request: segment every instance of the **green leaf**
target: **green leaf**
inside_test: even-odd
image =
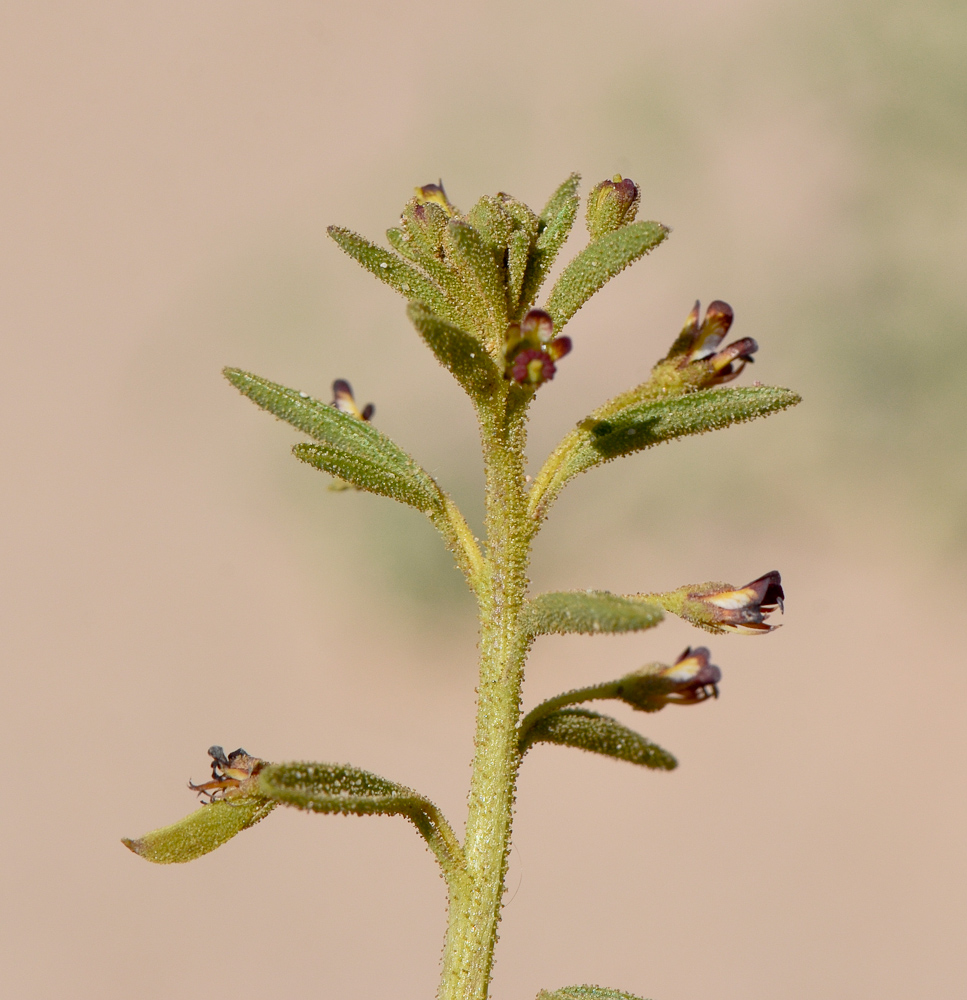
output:
[[[348,815],[401,815],[413,823],[446,869],[463,865],[462,851],[450,826],[434,804],[411,789],[353,766],[321,763],[296,762],[268,765],[259,776],[260,792],[274,803],[280,803],[311,812]]]
[[[448,248],[467,285],[465,292],[473,291],[484,307],[488,324],[502,335],[507,321],[507,307],[505,285],[493,253],[480,234],[468,223],[452,218],[448,225]]]
[[[553,992],[541,991],[538,995],[537,1000],[642,1000],[638,997],[625,992],[597,986],[582,985],[561,988]]]
[[[224,375],[237,389],[261,407],[317,440],[321,445],[296,445],[294,452],[298,458],[355,486],[406,503],[433,517],[442,517],[446,504],[445,497],[435,481],[404,451],[369,423],[327,404],[262,378],[237,369],[226,369]]]
[[[555,332],[559,331],[581,306],[608,281],[663,241],[669,233],[668,228],[657,222],[641,221],[629,224],[594,241],[570,262],[555,284],[545,307],[553,319]]]
[[[581,425],[585,438],[580,461],[595,464],[638,451],[675,438],[708,432],[777,412],[799,402],[801,397],[790,390],[773,387],[744,387],[729,389],[709,389],[666,400],[653,400],[636,403],[602,419],[590,419]]]
[[[575,476],[605,462],[681,437],[703,433],[772,414],[800,402],[801,397],[790,390],[776,387],[746,387],[727,389],[706,389],[672,398],[643,400],[610,413],[607,404],[597,412],[607,411],[607,416],[590,415],[566,436],[545,463],[530,491],[530,514],[538,521],[544,517],[550,505],[567,482]]]
[[[558,189],[543,210],[541,217],[543,228],[537,238],[521,283],[518,313],[521,313],[533,303],[572,227],[577,214],[579,203],[576,191],[581,175],[573,174]]]
[[[501,378],[500,372],[479,340],[450,323],[439,318],[421,303],[412,303],[408,308],[408,316],[439,362],[450,371],[464,390],[473,398],[482,398],[490,396]]]
[[[533,723],[524,734],[520,750],[522,755],[534,744],[544,742],[573,747],[653,769],[673,770],[678,764],[671,754],[614,719],[582,708],[564,708],[555,711]]]
[[[524,612],[524,626],[531,635],[580,633],[584,634],[619,633],[649,629],[663,620],[663,610],[658,606],[605,591],[547,592],[529,601]]]
[[[263,819],[278,804],[260,795],[247,795],[241,797],[222,799],[203,806],[175,824],[156,830],[137,839],[121,840],[131,851],[151,862],[161,864],[188,862],[211,852],[241,832]]]
[[[578,198],[577,193],[581,178],[580,173],[572,173],[554,192],[542,210],[540,218],[545,225],[549,225],[552,221],[558,218],[563,210],[573,204],[576,209]]]
[[[375,244],[356,233],[342,227],[330,226],[327,231],[332,238],[348,255],[381,280],[409,299],[423,301],[439,315],[456,320],[458,316],[440,288],[426,276],[395,254]]]

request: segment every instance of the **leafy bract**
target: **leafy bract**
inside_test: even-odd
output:
[[[638,997],[622,991],[596,986],[582,985],[561,988],[552,992],[542,990],[538,995],[537,1000],[642,1000]]]
[[[423,301],[438,314],[451,319],[458,319],[455,311],[438,285],[425,275],[395,254],[375,244],[356,233],[342,227],[330,226],[327,231],[331,237],[345,252],[378,278],[409,299]]]
[[[432,478],[409,455],[371,424],[325,403],[255,375],[235,369],[225,369],[225,375],[234,386],[260,406],[318,441],[321,445],[297,445],[294,450],[299,458],[362,489],[395,499],[430,515],[442,515],[445,505],[444,494]]]
[[[651,221],[638,221],[626,225],[595,240],[572,260],[558,279],[544,307],[553,319],[555,332],[559,331],[584,303],[608,281],[663,241],[669,233],[668,228],[659,223]]]
[[[472,398],[483,398],[491,395],[501,376],[496,366],[479,340],[452,324],[441,319],[421,303],[412,303],[408,308],[408,317],[440,363],[451,372],[457,381]]]
[[[585,709],[572,707],[559,709],[535,721],[521,736],[520,753],[524,754],[534,744],[544,742],[573,747],[653,769],[671,770],[678,766],[676,759],[662,748],[610,717]]]
[[[479,578],[482,558],[473,536],[459,510],[428,473],[397,445],[368,422],[309,396],[238,369],[225,369],[225,375],[233,385],[257,404],[315,439],[320,444],[298,444],[292,449],[297,458],[358,488],[391,498],[414,507],[427,515],[437,528],[473,587]]]
[[[530,514],[539,521],[565,484],[576,475],[618,457],[636,452],[673,439],[707,432],[774,413],[800,402],[800,397],[790,390],[776,387],[744,387],[727,389],[706,389],[671,398],[647,399],[613,410],[606,405],[581,422],[576,429],[570,432],[547,460],[530,491]]]
[[[540,215],[540,229],[521,283],[519,302],[521,312],[532,303],[569,234],[575,220],[579,204],[577,190],[581,176],[575,173],[562,183],[548,201]]]
[[[531,635],[580,633],[584,634],[617,633],[644,630],[657,625],[663,618],[663,610],[656,605],[604,591],[576,591],[572,592],[553,592],[540,595],[529,602],[524,612],[524,626]]]
[[[434,804],[411,789],[350,765],[298,762],[268,765],[260,774],[260,790],[269,800],[312,812],[361,815],[402,815],[413,823],[446,869],[462,865],[462,851],[448,823]]]
[[[276,803],[259,794],[248,795],[219,800],[203,806],[176,823],[151,832],[138,839],[123,839],[123,843],[132,851],[150,862],[162,864],[188,862],[211,852],[245,829],[260,821],[275,807]]]
[[[507,308],[504,282],[493,253],[479,232],[469,224],[453,218],[448,225],[449,246],[456,264],[467,285],[467,290],[473,290],[484,306],[487,322],[495,327],[494,332],[502,334],[506,322]]]
[[[576,209],[578,200],[577,191],[582,177],[579,173],[573,172],[565,181],[561,183],[548,200],[540,214],[540,219],[545,225],[549,225],[560,216],[561,212],[572,205]]]

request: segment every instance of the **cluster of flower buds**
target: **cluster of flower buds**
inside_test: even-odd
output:
[[[667,356],[657,367],[669,369],[666,375],[674,375],[677,381],[684,381],[697,389],[723,384],[736,378],[747,364],[754,361],[753,355],[759,347],[753,338],[744,338],[733,342],[719,349],[733,322],[733,311],[727,303],[717,300],[709,304],[703,321],[699,324],[700,304],[697,300],[688,316],[684,327]]]
[[[693,648],[688,647],[671,666],[653,664],[622,678],[617,691],[618,697],[638,710],[654,713],[668,704],[690,705],[704,701],[711,697],[718,697],[718,684],[721,679],[721,670],[710,662],[710,651],[704,647]]]
[[[511,324],[506,333],[504,350],[505,378],[535,388],[554,377],[556,370],[555,362],[569,353],[572,347],[571,339],[566,336],[554,337],[552,318],[545,312],[533,308],[519,322]]]
[[[356,403],[351,386],[346,380],[338,379],[332,384],[333,397],[332,406],[344,413],[351,415],[361,420],[368,422],[374,414],[375,408],[374,403],[368,403],[361,411]]]
[[[239,748],[227,755],[221,746],[213,745],[207,752],[213,758],[211,780],[196,785],[189,781],[189,788],[201,795],[207,795],[210,803],[239,789],[262,770],[266,762],[249,754],[243,749]]]
[[[712,632],[731,632],[753,635],[765,634],[780,626],[768,624],[766,620],[771,613],[783,609],[784,595],[779,572],[772,571],[740,588],[718,583],[688,586],[666,594],[653,595],[649,597],[668,611],[681,617],[693,624]]]
[[[596,240],[602,236],[634,221],[640,202],[640,192],[636,184],[629,178],[623,178],[618,174],[611,179],[601,182],[589,193],[586,211],[586,224],[592,240]]]

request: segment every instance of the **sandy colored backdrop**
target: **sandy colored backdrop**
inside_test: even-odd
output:
[[[696,299],[726,298],[762,349],[751,377],[800,389],[807,402],[789,415],[617,463],[569,487],[535,553],[534,586],[649,590],[717,577],[739,584],[778,567],[788,588],[785,627],[768,639],[716,638],[709,644],[725,675],[718,703],[629,720],[680,757],[676,774],[655,774],[558,748],[538,748],[523,769],[493,997],[520,1000],[566,983],[599,982],[659,1000],[956,1000],[967,981],[964,839],[965,360],[962,283],[967,237],[967,17],[959,5],[721,3],[256,3],[95,3],[8,3],[0,14],[3,424],[3,794],[0,974],[8,998],[332,997],[425,1000],[435,993],[445,894],[429,854],[402,820],[312,818],[283,810],[216,853],[187,866],[149,867],[118,843],[188,813],[212,742],[272,759],[346,760],[419,788],[461,821],[472,745],[475,624],[458,576],[420,516],[374,497],[326,492],[325,479],[287,455],[295,436],[238,397],[218,376],[231,363],[323,396],[334,377],[349,377],[378,420],[479,518],[479,471],[469,407],[407,326],[400,300],[351,264],[323,234],[334,221],[379,238],[416,185],[442,177],[457,205],[505,189],[536,206],[574,168],[591,184],[619,170],[642,185],[642,214],[674,226],[672,240],[584,309],[568,328],[576,346],[535,406],[531,453],[540,457],[587,410],[648,372]],[[527,678],[526,703],[675,654],[703,636],[674,621],[639,637],[540,640]]]

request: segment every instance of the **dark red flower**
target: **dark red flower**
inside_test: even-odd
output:
[[[567,336],[553,337],[553,321],[545,311],[535,309],[528,312],[519,323],[510,324],[507,331],[504,350],[505,366],[505,377],[522,385],[537,387],[554,377],[556,370],[555,362],[570,352],[573,343]]]

